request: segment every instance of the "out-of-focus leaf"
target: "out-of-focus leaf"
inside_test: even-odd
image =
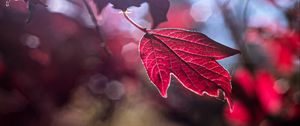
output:
[[[258,70],[256,74],[256,82],[257,94],[260,101],[263,109],[267,112],[271,114],[276,114],[280,112],[282,105],[282,95],[281,95],[274,89],[275,81],[275,80],[272,74],[271,74],[265,70]]]
[[[224,114],[225,114],[225,118],[231,122],[235,123],[236,124],[242,125],[249,124],[251,122],[251,118],[249,110],[242,102],[238,101],[237,100],[234,104],[234,109],[231,113],[229,110],[230,109],[224,109],[226,110]]]
[[[153,28],[157,27],[160,23],[167,21],[167,13],[169,9],[170,5],[170,2],[167,0],[147,0],[148,4],[149,2],[150,12],[153,20],[152,27]]]
[[[95,5],[96,4],[98,11],[98,13],[101,13],[104,7],[106,7],[108,3],[111,3],[115,9],[119,9],[123,11],[126,11],[128,7],[134,6],[139,7],[142,3],[147,2],[149,5],[151,15],[153,20],[152,27],[154,28],[158,26],[161,23],[165,21],[167,21],[167,16],[166,16],[170,6],[170,2],[167,0],[94,0]]]

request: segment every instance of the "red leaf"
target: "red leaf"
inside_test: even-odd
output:
[[[236,101],[234,104],[235,107],[234,111],[230,112],[229,113],[228,109],[225,109],[225,118],[229,120],[228,121],[235,123],[233,124],[241,125],[245,125],[251,123],[251,115],[249,110],[246,105],[242,102],[240,101]]]
[[[140,44],[140,54],[148,75],[150,79],[158,89],[163,97],[167,97],[167,90],[170,84],[170,74],[174,75],[181,83],[185,87],[191,91],[199,95],[203,95],[205,93],[210,96],[217,97],[219,93],[219,89],[224,90],[225,97],[230,107],[231,103],[230,95],[231,91],[231,86],[230,82],[231,78],[228,72],[219,64],[215,61],[223,58],[237,54],[239,51],[225,46],[216,42],[205,35],[201,33],[178,29],[157,29],[155,30],[146,30],[146,33],[143,37]]]
[[[282,108],[283,99],[281,94],[278,93],[274,88],[274,86],[276,83],[275,79],[272,74],[265,70],[260,70],[258,71],[257,71],[255,76],[256,78],[256,91],[258,98],[261,103],[263,109],[270,114],[275,115],[279,113]]]
[[[238,85],[241,86],[241,87],[247,96],[252,98],[256,95],[255,94],[256,87],[253,85],[255,85],[255,81],[251,73],[248,69],[244,68],[240,68],[235,71],[234,77],[235,83],[236,81]]]

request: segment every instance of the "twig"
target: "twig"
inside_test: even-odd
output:
[[[253,64],[248,53],[247,49],[243,40],[242,34],[245,30],[246,27],[241,29],[240,28],[238,25],[238,24],[234,18],[234,16],[231,11],[230,9],[226,8],[226,4],[225,6],[220,3],[217,2],[217,4],[219,7],[223,16],[225,24],[227,25],[236,44],[239,48],[242,53],[241,52],[241,57],[244,62],[244,64],[249,65],[251,65],[248,67],[252,67]]]
[[[243,18],[242,16],[243,20],[242,18],[244,27],[245,29],[247,26],[247,11],[249,4],[249,0],[246,0],[245,3],[245,5],[243,11]]]
[[[95,27],[95,29],[98,35],[100,40],[101,46],[105,51],[107,54],[108,55],[110,56],[111,54],[109,50],[106,45],[106,44],[103,39],[102,36],[102,34],[99,26],[97,22],[97,20],[95,14],[87,1],[88,0],[82,0],[85,6],[86,7],[91,18],[93,23],[94,23]]]

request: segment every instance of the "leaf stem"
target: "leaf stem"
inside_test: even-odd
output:
[[[128,16],[126,11],[124,11],[122,12],[125,18],[133,25],[140,30],[146,33],[147,33],[147,29],[142,27],[143,26],[141,26],[137,24],[130,18]]]

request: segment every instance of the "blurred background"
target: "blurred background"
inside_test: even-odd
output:
[[[199,96],[187,90],[173,77],[168,93],[168,98],[162,98],[154,86],[150,83],[140,59],[138,49],[138,45],[143,33],[134,27],[111,5],[106,6],[101,13],[96,15],[99,32],[95,29],[95,22],[91,21],[91,16],[81,0],[42,0],[49,7],[36,6],[30,23],[26,25],[26,20],[29,14],[27,6],[22,0],[12,1],[0,0],[0,126],[158,126],[300,126],[300,41],[299,37],[300,7],[300,0],[170,0],[171,5],[167,16],[169,20],[161,24],[157,28],[182,28],[204,33],[211,38],[227,46],[241,50],[242,54],[233,56],[219,61],[232,75],[232,95],[234,102],[234,109],[231,113],[223,98],[213,98],[206,96]],[[149,7],[147,3],[143,3],[140,7],[129,7],[129,15],[134,21],[142,26],[150,28],[152,19],[148,11]],[[94,13],[98,12],[91,0],[89,4]],[[109,49],[109,55],[104,48]]]

